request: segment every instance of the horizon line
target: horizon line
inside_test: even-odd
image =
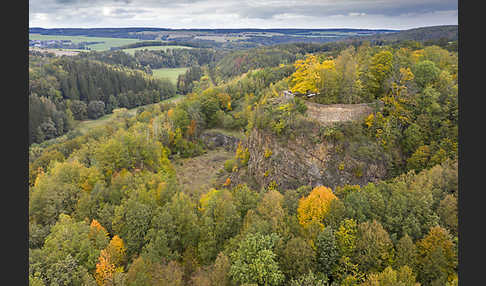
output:
[[[401,31],[422,28],[438,27],[445,26],[460,26],[457,24],[444,24],[442,25],[422,26],[418,26],[413,28],[403,29],[377,28],[351,28],[341,27],[319,28],[263,28],[246,27],[244,28],[179,28],[157,27],[137,26],[115,27],[59,27],[53,27],[49,28],[39,27],[29,27],[29,29],[35,29],[35,28],[48,30],[49,29],[155,29],[178,30],[241,30],[245,29],[260,30],[336,30],[340,29],[353,30],[367,30],[371,31],[378,30]]]

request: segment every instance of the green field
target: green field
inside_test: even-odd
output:
[[[113,113],[111,113],[103,116],[97,119],[91,120],[89,120],[77,121],[77,125],[76,125],[75,129],[79,130],[83,134],[90,129],[107,124],[113,116]],[[183,98],[183,95],[177,95],[175,96],[157,103],[142,106],[130,109],[128,109],[128,113],[133,116],[136,115],[137,110],[142,107],[147,107],[165,102],[176,102]]]
[[[168,49],[192,49],[192,47],[184,46],[172,45],[174,46],[147,46],[134,48],[124,49],[122,50],[132,55],[134,55],[135,51],[140,50],[164,50],[164,51]]]
[[[51,49],[47,49],[50,50],[66,51],[71,51],[86,52],[90,50],[79,49],[75,49],[59,48],[53,48]]]
[[[185,73],[188,69],[187,67],[182,67],[184,68],[166,68],[154,69],[152,70],[154,78],[168,78],[172,83],[177,84],[177,79],[179,74],[181,74]]]
[[[102,42],[104,43],[88,45],[91,50],[99,51],[108,50],[112,47],[117,47],[125,45],[134,43],[140,41],[138,39],[118,38],[91,37],[83,36],[67,36],[51,35],[29,34],[29,39],[34,40],[70,40],[74,43],[85,42]]]

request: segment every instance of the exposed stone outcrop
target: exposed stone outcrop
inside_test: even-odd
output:
[[[247,167],[232,174],[230,178],[233,184],[242,183],[246,178],[251,177],[257,182],[260,187],[266,186],[273,181],[278,185],[281,190],[296,188],[303,185],[309,185],[313,186],[324,185],[333,188],[347,184],[355,184],[362,185],[379,180],[386,176],[386,165],[378,153],[374,159],[357,156],[350,151],[350,147],[340,150],[344,144],[338,145],[328,141],[320,140],[316,143],[311,142],[307,136],[293,139],[286,142],[281,142],[273,135],[254,129],[244,144],[249,149],[250,157]],[[360,144],[373,144],[372,141]],[[348,141],[347,146],[351,146]]]
[[[362,120],[377,108],[381,108],[380,102],[373,104],[340,104],[324,105],[305,101],[310,129],[296,131],[286,139],[266,131],[256,128],[251,131],[249,137],[241,142],[243,146],[249,153],[248,165],[237,170],[230,175],[231,185],[236,185],[240,183],[247,183],[256,188],[265,187],[272,183],[277,183],[279,190],[294,189],[304,185],[318,186],[323,185],[334,188],[348,184],[355,185],[364,185],[370,182],[375,182],[385,178],[389,169],[387,155],[375,140],[361,136],[349,136],[339,139],[335,139],[326,135],[327,130],[332,133],[336,124]],[[282,104],[289,100],[290,96],[272,98],[274,104]],[[213,137],[213,141],[223,142],[226,138]],[[236,148],[238,142],[228,144]]]
[[[210,130],[203,132],[200,136],[201,141],[208,147],[206,148],[213,149],[219,147],[223,147],[225,150],[230,151],[235,151],[240,141],[238,138],[220,133],[220,132]]]

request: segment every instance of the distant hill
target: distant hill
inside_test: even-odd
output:
[[[399,41],[406,40],[418,41],[421,42],[435,40],[439,39],[444,38],[450,41],[458,41],[458,25],[443,25],[441,26],[434,26],[417,28],[406,30],[401,31],[394,33],[383,33],[366,36],[361,36],[360,39],[367,40]],[[357,37],[353,36],[348,39],[356,39]]]
[[[180,29],[158,28],[145,28],[141,27],[121,28],[54,28],[48,29],[37,27],[29,28],[29,33],[48,35],[82,36],[105,37],[112,37],[135,38],[139,37],[142,32],[178,32],[182,33],[193,32],[221,34],[248,33],[273,33],[297,35],[307,35],[320,32],[335,33],[350,33],[364,35],[379,33],[397,32],[397,30],[385,29],[352,29],[344,28],[322,29],[258,29],[254,28],[240,29]]]
[[[291,43],[316,43],[320,44],[334,42],[349,42],[366,40],[378,44],[385,42],[391,43],[401,41],[438,42],[444,47],[451,41],[458,41],[458,25],[444,25],[416,28],[407,30],[365,29],[246,29],[178,29],[133,27],[129,28],[62,28],[46,29],[33,27],[28,29],[30,34],[36,34],[56,36],[80,36],[114,38],[129,38],[144,41],[156,41],[162,43],[198,47],[205,47],[229,49],[243,49],[261,46],[270,46]]]
[[[134,34],[140,32],[161,31],[167,31],[171,29],[155,28],[56,28],[48,29],[37,27],[33,27],[29,29],[29,33],[33,34],[52,35],[77,36],[105,37],[122,38],[138,38]]]
[[[30,34],[37,34],[55,36],[80,36],[114,38],[129,38],[147,41],[156,41],[185,43],[185,45],[191,45],[220,48],[249,48],[259,46],[266,46],[284,43],[294,43],[298,42],[315,43],[324,43],[337,41],[352,36],[358,36],[373,35],[383,33],[392,33],[399,32],[395,30],[375,29],[377,30],[365,29],[252,29],[178,29],[156,28],[60,28],[48,29],[32,27],[28,29]]]

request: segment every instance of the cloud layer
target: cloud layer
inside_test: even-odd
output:
[[[29,26],[46,28],[73,27],[149,27],[172,28],[359,28],[382,29],[406,29],[425,26],[457,24],[458,12],[457,0],[320,0],[230,0],[223,1],[213,0],[77,0],[29,0]]]

